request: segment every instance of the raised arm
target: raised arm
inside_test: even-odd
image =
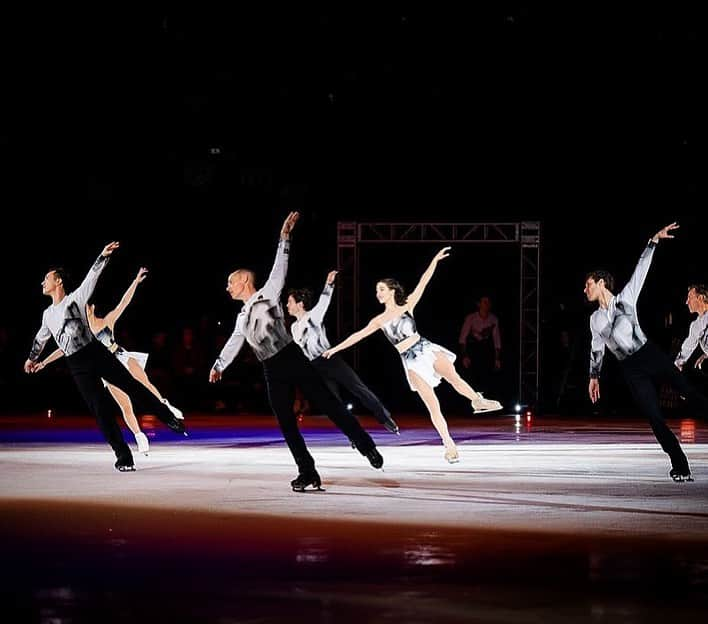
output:
[[[323,353],[324,357],[329,359],[332,355],[357,343],[368,336],[372,334],[380,328],[380,324],[373,318],[364,328],[352,334],[342,342]]]
[[[101,253],[94,263],[81,284],[72,294],[74,301],[82,308],[86,305],[96,285],[98,278],[105,267],[112,252],[119,247],[119,242],[112,242],[105,246]]]
[[[291,212],[285,220],[281,229],[279,242],[274,263],[268,278],[262,289],[268,296],[274,299],[278,299],[282,292],[284,286],[288,268],[290,237],[293,228],[299,217],[299,212]]]
[[[322,324],[326,313],[331,302],[333,291],[334,282],[337,272],[335,269],[328,274],[324,288],[317,303],[310,311],[310,317],[316,324]]]
[[[51,333],[45,321],[44,313],[42,319],[42,324],[34,339],[28,358],[25,363],[23,368],[26,373],[34,372],[34,368],[38,365],[36,363],[40,355],[46,344],[51,337]]]
[[[636,267],[628,283],[618,295],[618,298],[632,303],[636,303],[644,283],[650,267],[653,256],[654,250],[661,239],[668,238],[675,238],[670,232],[680,227],[674,222],[664,227],[651,238],[641,255]]]
[[[407,298],[407,304],[410,312],[412,313],[434,273],[439,261],[449,255],[450,246],[447,246],[440,250],[435,256],[426,270],[421,277],[419,283]]]
[[[122,297],[117,307],[108,313],[105,318],[106,323],[111,329],[123,313],[132,300],[138,286],[145,278],[148,272],[146,268],[141,267],[138,272],[135,278]]]

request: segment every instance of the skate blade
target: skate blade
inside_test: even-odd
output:
[[[297,488],[293,487],[292,489],[294,492],[303,493],[305,493],[326,492],[326,490],[321,487],[307,486],[303,488]]]

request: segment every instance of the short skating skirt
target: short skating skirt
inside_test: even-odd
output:
[[[127,351],[119,347],[114,353],[115,356],[125,368],[128,368],[128,361],[131,357],[136,360],[141,368],[145,370],[146,365],[149,355],[148,353]],[[106,381],[102,379],[104,387],[108,385]]]
[[[409,371],[413,371],[432,388],[438,386],[442,379],[434,367],[434,363],[438,353],[442,353],[451,363],[455,363],[456,355],[443,347],[432,342],[421,336],[420,340],[405,351],[400,354],[404,369],[409,385],[413,391],[417,391],[411,382]]]

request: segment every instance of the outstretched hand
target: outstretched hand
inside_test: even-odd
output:
[[[449,255],[449,250],[452,248],[449,246],[442,248],[436,255],[432,261],[437,262],[444,258],[448,257]]]
[[[116,241],[115,241],[106,245],[102,251],[101,255],[104,257],[107,257],[111,255],[113,251],[119,247],[120,243]]]
[[[338,272],[337,270],[333,270],[328,273],[326,280],[326,284],[329,285],[333,284],[333,283]]]
[[[146,277],[148,272],[147,268],[143,267],[141,267],[138,272],[136,276],[135,281],[139,283],[143,281]]]
[[[675,221],[660,230],[651,238],[657,244],[659,240],[667,238],[675,238],[670,232],[680,227]]]
[[[282,239],[286,240],[289,239],[291,233],[300,215],[298,211],[294,211],[289,213],[282,226],[280,235]]]

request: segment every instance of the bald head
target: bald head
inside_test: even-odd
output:
[[[232,299],[245,301],[255,290],[255,273],[248,269],[237,269],[230,274],[227,281],[227,291]]]

